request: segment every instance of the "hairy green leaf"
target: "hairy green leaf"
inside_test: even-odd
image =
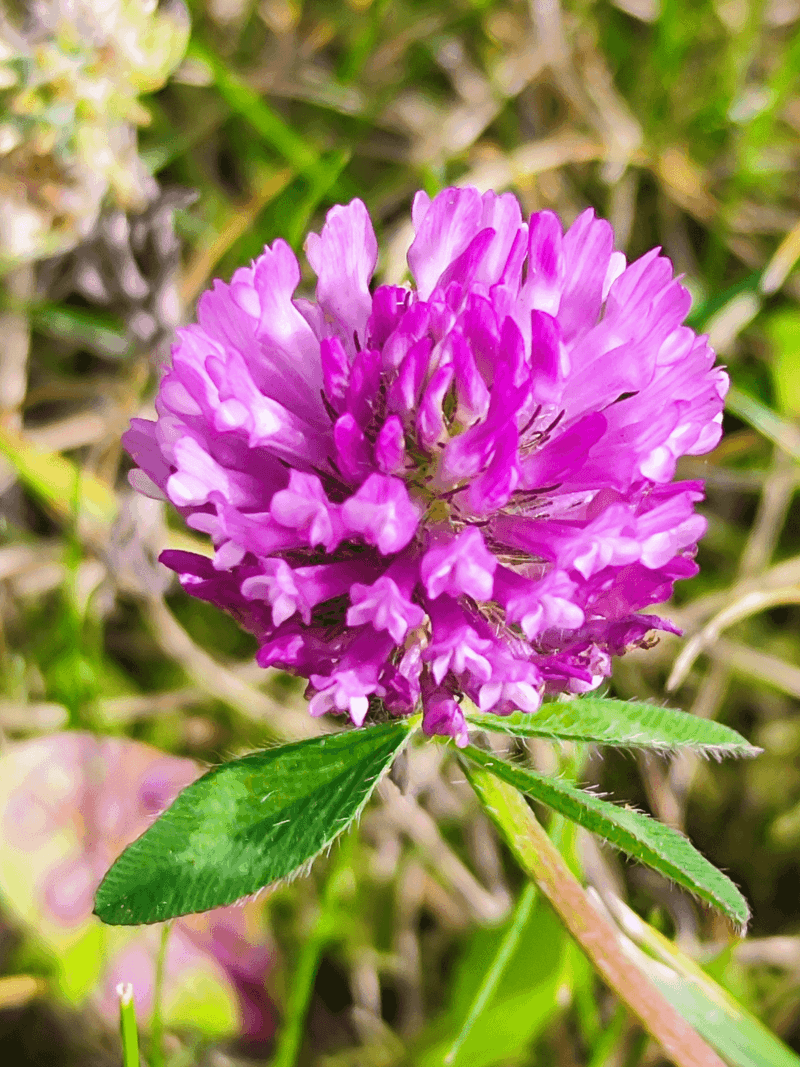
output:
[[[744,927],[749,917],[749,908],[745,899],[731,881],[704,858],[685,837],[676,831],[635,810],[610,803],[567,782],[507,763],[494,755],[468,745],[462,752],[467,757],[527,795],[602,837],[615,847],[659,872],[695,894],[707,903],[718,908],[738,927]]]
[[[139,838],[125,850],[106,875],[97,892],[94,912],[106,923],[117,925],[151,923],[228,904],[298,871],[324,849],[358,817],[380,777],[409,738],[412,720],[404,720],[307,740],[248,755],[213,769],[178,795],[171,807]]]
[[[533,736],[554,740],[567,740],[623,747],[669,750],[688,748],[719,756],[755,756],[759,751],[735,731],[721,724],[680,711],[643,702],[625,702],[607,698],[588,696],[566,702],[547,703],[536,713],[516,712],[509,716],[476,713],[467,716],[469,724],[488,730],[523,737]]]

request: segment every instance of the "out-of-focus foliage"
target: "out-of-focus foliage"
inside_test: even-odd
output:
[[[156,0],[34,0],[30,4],[13,1],[0,19],[0,257],[10,262],[40,259],[71,247],[90,233],[105,198],[127,209],[142,211],[154,193],[154,182],[137,153],[136,127],[150,119],[138,96],[159,88],[183,56],[188,36],[188,18],[180,0],[159,6]]]
[[[91,915],[96,884],[122,846],[147,828],[150,822],[200,771],[193,761],[167,756],[145,745],[122,739],[99,740],[89,734],[73,732],[27,741],[0,760],[0,823],[5,844],[0,859],[0,890],[17,920],[34,933],[41,953],[39,965],[48,969],[61,995],[77,1006],[89,999],[104,1017],[112,1019],[117,1011],[116,987],[120,981],[132,982],[138,1012],[150,1014],[154,1001],[154,975],[161,931],[143,926],[128,937],[97,922]],[[178,920],[171,931],[166,953],[163,1004],[167,1024],[179,1027],[191,1023],[213,1037],[241,1032],[262,1038],[272,1036],[272,1011],[264,985],[271,955],[253,904]],[[260,985],[262,997],[253,996]]]
[[[754,909],[751,934],[743,943],[687,897],[553,822],[550,830],[629,938],[667,981],[699,965],[685,1010],[714,1012],[735,1034],[741,1063],[770,1063],[778,1054],[750,1015],[800,1051],[800,580],[798,343],[800,227],[800,2],[785,0],[193,0],[184,9],[171,3],[53,1],[7,5],[1,21],[0,236],[4,297],[0,312],[0,716],[3,802],[28,837],[8,833],[1,853],[0,1045],[13,1063],[119,1063],[111,972],[92,949],[101,932],[84,907],[91,880],[82,865],[81,887],[64,873],[67,851],[109,856],[144,827],[132,819],[118,837],[74,798],[46,825],[58,793],[83,780],[84,797],[107,798],[76,750],[131,752],[113,777],[115,804],[136,808],[138,758],[153,751],[213,764],[277,740],[301,740],[335,724],[310,720],[296,682],[252,665],[253,645],[226,616],[179,594],[155,559],[164,546],[201,548],[158,503],[131,494],[118,438],[132,415],[148,412],[170,334],[215,275],[227,275],[279,235],[298,246],[331,204],[361,196],[380,230],[383,279],[402,279],[412,192],[453,182],[516,190],[527,211],[554,207],[568,222],[589,203],[611,220],[629,257],[662,244],[695,296],[692,324],[709,331],[734,380],[724,440],[714,455],[684,463],[682,476],[706,479],[709,532],[700,549],[701,573],[662,608],[686,633],[619,662],[614,695],[669,703],[730,725],[766,751],[756,760],[718,765],[690,755],[641,758],[516,738],[539,771],[594,783],[682,830],[739,885]],[[520,879],[443,749],[428,744],[410,750],[405,794],[384,780],[359,825],[303,878],[278,888],[248,907],[247,944],[260,955],[268,983],[232,966],[242,953],[174,926],[166,961],[192,948],[214,972],[216,1016],[196,1001],[176,1015],[167,984],[164,1055],[168,1065],[269,1059],[272,1030],[247,1030],[245,1005],[258,1002],[283,1036],[278,1067],[433,1064],[454,1044],[487,971],[510,930]],[[608,1067],[662,1062],[564,938],[544,903],[523,915],[509,966],[454,1062]],[[158,934],[132,934],[142,990],[155,983]],[[159,1023],[140,1000],[145,1057],[157,1056]],[[63,927],[41,908],[48,899],[81,912],[79,925]],[[674,951],[633,920],[631,908],[650,919]],[[47,764],[22,784],[35,751]]]

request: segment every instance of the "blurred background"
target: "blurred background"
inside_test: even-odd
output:
[[[681,829],[746,892],[755,916],[745,942],[684,894],[567,828],[554,826],[567,853],[630,937],[686,975],[697,964],[695,1013],[729,1012],[719,1026],[735,1035],[729,1061],[742,1067],[797,1066],[800,1043],[800,598],[800,272],[800,0],[187,0],[6,0],[0,20],[0,1052],[10,1064],[118,1065],[116,983],[132,980],[150,1067],[273,1063],[276,1032],[296,1030],[299,1065],[385,1067],[441,1065],[507,927],[520,878],[440,745],[412,751],[406,793],[387,780],[355,832],[305,877],[243,906],[141,930],[104,929],[91,915],[92,894],[107,865],[204,766],[260,746],[317,734],[296,681],[255,667],[253,641],[211,606],[183,595],[155,559],[164,546],[207,549],[162,505],[131,492],[119,439],[132,415],[152,415],[152,399],[175,326],[191,319],[197,295],[281,235],[297,249],[332,204],[362,197],[376,222],[384,281],[403,279],[412,193],[455,183],[517,192],[526,212],[552,207],[568,223],[589,204],[610,220],[629,258],[661,244],[694,295],[690,324],[709,333],[733,380],[723,442],[712,456],[685,461],[679,475],[706,479],[709,530],[700,550],[701,573],[660,610],[686,631],[619,661],[611,691],[669,703],[729,723],[765,750],[757,761],[722,764],[530,745],[538,768],[571,773]],[[591,973],[545,906],[536,903],[496,994],[479,1016],[457,1060],[473,1067],[634,1067],[665,1062]],[[634,912],[653,926],[637,936]],[[772,1044],[758,1018],[789,1047]]]

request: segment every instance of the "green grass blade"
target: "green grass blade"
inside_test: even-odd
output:
[[[21,482],[62,519],[74,516],[76,511],[99,526],[108,527],[116,516],[118,504],[113,489],[90,472],[84,470],[60,453],[44,452],[10,429],[0,427],[0,452],[13,466]]]
[[[129,354],[133,348],[121,322],[113,316],[95,310],[87,311],[83,309],[43,302],[29,307],[30,321],[34,327],[44,333],[72,343],[89,347],[92,351],[111,358],[120,358]]]
[[[199,61],[209,68],[220,94],[233,111],[242,116],[267,144],[287,160],[301,173],[311,170],[318,161],[318,153],[254,91],[211,51],[195,41],[191,41],[187,56]]]
[[[740,388],[732,386],[727,394],[726,405],[728,409],[796,460],[800,460],[800,430],[789,420],[783,418],[758,399]]]
[[[446,1066],[455,1063],[466,1039],[477,1021],[484,1013],[487,1005],[491,1000],[510,961],[518,946],[522,933],[528,922],[538,893],[537,885],[533,882],[528,882],[523,887],[510,924],[484,977],[460,1029],[444,1059]]]
[[[721,291],[716,292],[712,297],[698,304],[691,309],[685,323],[699,332],[703,331],[713,316],[736,297],[748,292],[757,293],[762,276],[760,269],[751,272],[741,281]]]
[[[637,964],[681,1015],[734,1067],[800,1067],[800,1057],[771,1032],[724,988],[667,938],[644,921],[620,900],[612,899],[609,903],[616,918],[632,942],[626,947],[636,956]]]
[[[168,810],[120,856],[102,881],[95,898],[95,912],[102,921],[116,926],[150,923],[231,903],[300,870],[338,837],[360,814],[379,779],[409,738],[415,720],[405,720],[319,737],[255,753],[216,767],[183,791]]]
[[[800,1067],[800,1058],[756,1019],[745,1011],[731,1007],[715,998],[709,987],[715,983],[698,983],[676,976],[663,965],[644,957],[639,964],[661,992],[689,1023],[730,1063],[738,1067]]]
[[[538,737],[550,740],[564,740],[633,748],[642,748],[669,751],[686,748],[716,756],[756,756],[760,750],[750,744],[737,732],[719,723],[673,709],[639,701],[625,702],[608,698],[587,696],[569,701],[546,704],[535,714],[516,712],[509,716],[476,713],[467,716],[470,724],[483,729],[519,737]]]
[[[468,943],[448,976],[447,1009],[438,1017],[431,1020],[408,1050],[408,1062],[417,1067],[442,1067],[454,1046],[454,1037],[460,1043],[454,1067],[492,1067],[499,1063],[516,1063],[546,1033],[560,1013],[559,994],[575,993],[576,984],[591,981],[588,962],[578,978],[572,971],[576,953],[560,920],[540,894],[524,924],[518,922],[522,899],[512,915],[498,928],[478,927],[471,931]],[[516,942],[503,970],[497,969],[497,961],[510,936]],[[488,972],[492,973],[492,986],[489,997],[483,998],[488,984]],[[529,896],[536,891],[532,881],[523,891]],[[463,1033],[468,1018],[471,1022],[468,1032]],[[473,1012],[480,999],[480,1013]]]
[[[155,978],[153,992],[153,1004],[150,1025],[150,1067],[164,1067],[165,1062],[164,1049],[164,989],[167,949],[172,928],[172,922],[163,924],[158,953],[156,960]]]
[[[745,927],[750,914],[747,902],[731,881],[704,858],[687,839],[675,830],[639,812],[613,804],[563,781],[505,762],[494,755],[468,745],[462,752],[468,758],[527,795],[607,840],[610,844],[677,883],[722,912],[739,928]]]
[[[121,983],[117,986],[120,1008],[120,1029],[123,1057],[123,1067],[140,1067],[135,1003],[133,997],[133,986],[129,983]]]
[[[319,205],[326,197],[336,183],[351,157],[350,151],[346,149],[339,149],[322,158],[308,175],[308,186],[291,217],[286,221],[285,238],[292,247],[299,247],[307,230],[311,217]]]
[[[306,1031],[306,1021],[314,990],[315,980],[324,951],[330,943],[341,939],[343,913],[351,903],[348,887],[352,885],[352,872],[357,860],[355,853],[356,845],[352,836],[343,840],[327,870],[324,889],[320,896],[312,928],[307,930],[292,965],[288,993],[282,1014],[283,1022],[279,1029],[269,1067],[295,1067],[300,1058]]]

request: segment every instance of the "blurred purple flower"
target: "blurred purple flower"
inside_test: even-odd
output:
[[[407,256],[415,286],[369,288],[379,248],[362,201],[331,209],[321,234],[310,234],[305,250],[318,278],[316,303],[293,297],[301,276],[297,259],[280,239],[227,285],[217,281],[199,302],[198,323],[180,331],[157,401],[158,421],[135,420],[124,441],[138,465],[133,485],[169,497],[193,528],[212,535],[215,560],[172,550],[161,555],[189,592],[226,608],[260,639],[259,661],[309,678],[312,715],[338,710],[360,725],[376,700],[396,714],[409,714],[422,702],[424,729],[467,741],[461,696],[498,713],[538,710],[543,692],[589,691],[610,673],[610,658],[671,624],[639,610],[669,597],[674,580],[695,574],[693,554],[706,522],[694,513],[701,482],[671,483],[679,456],[708,452],[718,442],[727,377],[704,340],[682,325],[691,299],[657,249],[630,264],[614,247],[611,227],[588,210],[564,233],[557,216],[544,210],[523,222],[516,197],[463,189],[416,195],[412,212],[416,235]]]
[[[71,732],[11,745],[0,760],[0,887],[4,898],[58,955],[77,944],[92,922],[93,897],[101,879],[119,853],[149,826],[203,770],[193,760],[171,757],[139,742]],[[166,954],[164,995],[168,1016],[202,994],[228,1006],[217,1011],[220,1018],[230,1011],[238,1034],[254,1042],[268,1042],[275,1030],[275,1012],[264,985],[274,958],[260,921],[261,906],[253,901],[243,907],[220,908],[206,914],[181,917],[174,921]],[[152,1011],[155,973],[161,930],[151,925],[132,932],[104,927],[104,960],[92,992],[100,1012],[112,1026],[118,1023],[119,1005],[115,987],[123,981],[132,983],[138,1012],[145,1022]],[[176,1021],[206,1026],[202,1009]]]

